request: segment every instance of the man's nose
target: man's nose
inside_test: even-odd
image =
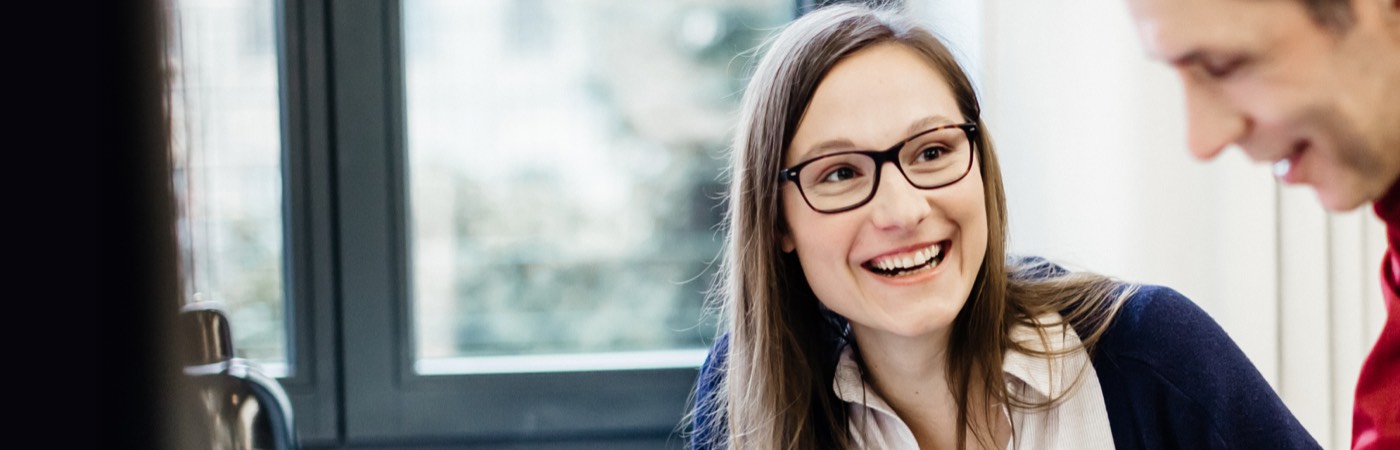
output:
[[[1202,160],[1209,160],[1215,158],[1229,145],[1243,139],[1247,133],[1249,125],[1248,119],[1228,102],[1221,94],[1187,81],[1185,90],[1187,104],[1188,124],[1188,141],[1191,153],[1195,157]]]

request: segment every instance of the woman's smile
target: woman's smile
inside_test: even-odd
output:
[[[878,275],[891,278],[898,278],[911,276],[930,271],[940,264],[951,241],[943,240],[934,243],[917,245],[889,252],[868,260],[861,264],[862,267]]]

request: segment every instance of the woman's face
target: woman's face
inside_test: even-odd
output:
[[[858,337],[876,333],[913,338],[946,331],[966,301],[986,253],[988,230],[980,168],[977,163],[962,180],[935,190],[922,190],[911,185],[892,163],[883,165],[874,198],[858,208],[834,214],[818,213],[808,206],[795,183],[785,182],[781,193],[783,213],[789,228],[781,238],[783,252],[796,252],[812,290],[825,306],[848,319]],[[782,163],[787,168],[823,154],[846,150],[886,149],[934,126],[964,122],[952,92],[942,75],[912,49],[899,44],[880,44],[857,52],[837,63],[819,84]]]

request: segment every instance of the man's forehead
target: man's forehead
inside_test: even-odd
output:
[[[1154,59],[1170,62],[1193,50],[1209,37],[1212,18],[1218,18],[1229,5],[1223,5],[1227,0],[1128,0],[1129,8],[1134,20],[1139,37],[1148,55]]]
[[[1292,17],[1280,17],[1280,13],[1287,9],[1302,9],[1295,0],[1250,1],[1242,0],[1128,0],[1137,31],[1147,53],[1152,58],[1171,63],[1181,63],[1204,51],[1235,48],[1253,43],[1279,26],[1279,19],[1286,21]],[[1301,15],[1298,11],[1288,11],[1284,16]]]

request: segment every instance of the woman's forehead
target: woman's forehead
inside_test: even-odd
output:
[[[889,43],[877,45],[854,53],[835,64],[819,84],[796,131],[785,162],[791,164],[839,147],[864,148],[883,148],[896,143],[921,130],[932,126],[961,122],[958,104],[946,79],[922,54],[902,44]]]

